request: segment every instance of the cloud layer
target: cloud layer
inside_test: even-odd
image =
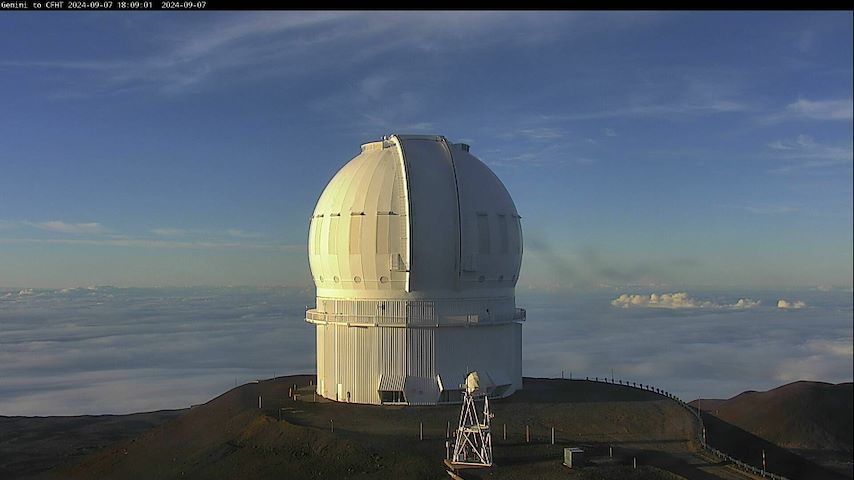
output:
[[[718,305],[736,305],[730,299],[746,295],[760,304],[752,308],[615,308],[608,303],[615,297],[607,292],[554,295],[517,294],[517,302],[527,309],[527,321],[524,326],[523,367],[527,375],[559,376],[562,370],[576,378],[587,376],[609,376],[661,386],[683,398],[727,398],[746,390],[767,390],[798,379],[834,382],[852,381],[852,300],[849,292],[795,292],[812,307],[791,311],[784,315],[775,307],[781,292],[757,290],[732,291],[697,289],[692,295]]]
[[[122,413],[167,408],[180,408],[205,401],[238,384],[287,373],[311,372],[314,368],[314,332],[302,319],[305,306],[314,300],[309,292],[296,289],[193,288],[179,289],[141,289],[92,286],[57,290],[28,289],[0,292],[0,399],[0,415],[49,415]]]
[[[234,386],[257,378],[314,371],[314,329],[302,320],[304,309],[314,301],[312,290],[243,288],[127,289],[94,286],[57,290],[19,289],[0,292],[0,415],[58,415],[118,413],[184,407],[207,400]],[[731,396],[747,389],[768,389],[793,380],[851,381],[852,375],[852,300],[849,292],[799,292],[813,307],[780,314],[776,307],[736,308],[737,302],[725,308],[611,308],[612,292],[552,295],[518,292],[517,303],[528,310],[528,319],[523,328],[523,373],[528,376],[581,376],[610,376],[657,385],[686,398]],[[725,298],[738,298],[730,292],[701,292],[697,295],[711,300],[700,301],[677,294],[658,294],[656,302],[683,305],[709,303],[726,306]],[[773,305],[779,292],[749,292],[758,304]]]

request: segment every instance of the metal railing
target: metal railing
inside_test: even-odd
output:
[[[606,377],[586,377],[585,379],[589,381],[626,386],[643,390],[659,394],[676,402],[691,413],[697,421],[699,425],[698,436],[697,440],[701,447],[712,454],[721,459],[729,462],[737,468],[749,473],[774,480],[789,480],[788,478],[749,464],[731,456],[713,447],[706,442],[705,435],[705,428],[703,420],[699,410],[691,406],[680,398],[662,389],[649,385],[621,380],[610,379]]]
[[[310,323],[330,323],[345,324],[351,326],[396,326],[400,327],[413,326],[468,326],[482,324],[500,324],[526,320],[526,310],[522,308],[516,308],[512,315],[492,316],[456,314],[449,314],[419,315],[415,314],[405,315],[391,315],[381,314],[375,315],[353,314],[320,312],[315,309],[306,310],[306,321]]]

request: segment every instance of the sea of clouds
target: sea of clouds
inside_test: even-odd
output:
[[[261,378],[314,371],[314,329],[303,321],[304,308],[313,303],[314,290],[290,288],[150,288],[91,287],[59,290],[17,289],[0,290],[0,415],[56,415],[122,413],[184,407],[206,401],[239,384]],[[518,291],[517,303],[528,310],[523,332],[523,366],[525,376],[610,377],[656,385],[689,400],[698,397],[729,397],[748,389],[763,390],[801,379],[835,382],[852,381],[852,295],[850,290],[754,291],[735,292],[700,290],[672,292],[597,290],[556,295],[529,291]]]

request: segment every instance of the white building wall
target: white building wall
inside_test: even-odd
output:
[[[394,327],[356,327],[343,324],[317,324],[317,339],[318,393],[327,398],[339,401],[348,401],[358,403],[381,404],[378,391],[382,375],[406,385],[407,404],[436,404],[439,398],[439,385],[436,377],[440,376],[445,389],[457,390],[469,371],[485,372],[499,384],[509,382],[512,386],[502,393],[508,395],[522,386],[521,356],[521,324],[515,323],[472,327],[414,328]]]

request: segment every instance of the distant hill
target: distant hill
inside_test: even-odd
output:
[[[704,399],[692,401],[691,406],[699,406],[708,415],[713,417],[706,420],[707,427],[716,434],[708,439],[713,445],[721,441],[720,434],[724,436],[731,453],[743,458],[761,458],[761,448],[768,448],[755,442],[742,440],[734,429],[746,431],[770,443],[785,448],[801,457],[850,478],[854,477],[854,462],[852,458],[852,440],[854,429],[852,425],[852,416],[854,409],[854,388],[852,382],[837,384],[820,382],[798,381],[764,392],[748,391],[728,399]],[[810,467],[788,461],[793,471],[808,472]],[[819,478],[810,473],[802,478]]]
[[[777,445],[792,449],[829,450],[851,452],[854,435],[852,424],[854,412],[854,386],[851,382],[834,384],[820,382],[798,381],[765,392],[747,391],[729,399],[704,399],[692,401],[691,406],[697,406],[723,420]]]

